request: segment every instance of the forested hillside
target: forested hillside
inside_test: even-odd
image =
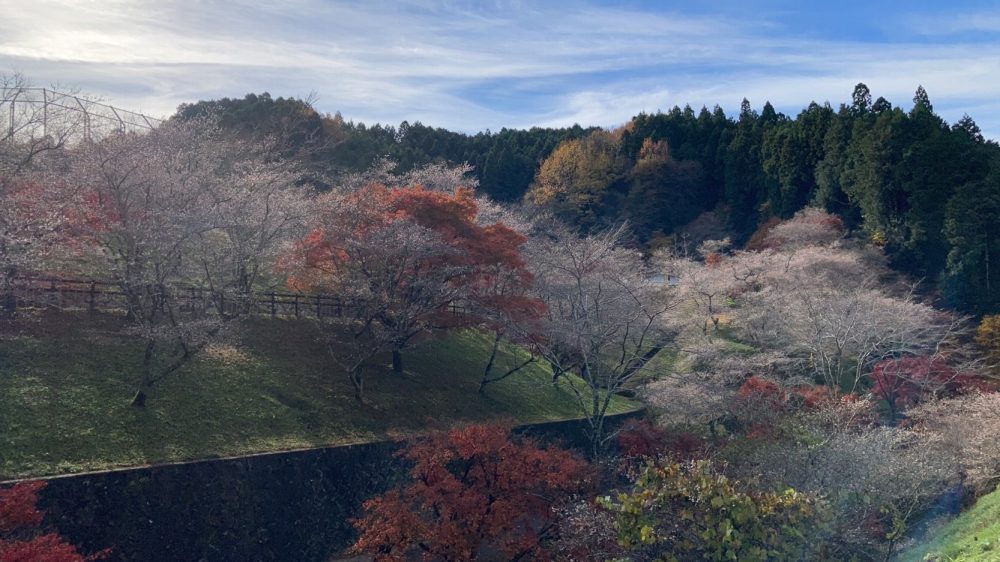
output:
[[[248,94],[245,98],[204,101],[179,107],[176,118],[187,119],[210,112],[221,114],[223,124],[243,132],[262,131],[281,134],[295,152],[309,147],[311,158],[318,169],[334,174],[363,172],[385,157],[397,164],[397,172],[407,172],[425,164],[439,162],[468,163],[474,167],[480,190],[501,201],[516,201],[526,192],[533,179],[539,164],[563,141],[582,137],[596,129],[577,126],[562,129],[534,128],[529,130],[503,129],[498,132],[486,131],[471,135],[404,121],[398,126],[347,121],[340,115],[320,115],[307,103],[296,99],[272,98],[267,93],[260,95]]]
[[[616,130],[573,128],[488,131],[470,135],[403,121],[398,127],[345,121],[341,115],[320,115],[305,102],[262,95],[182,105],[177,117],[186,119],[209,111],[222,113],[224,123],[239,130],[277,132],[288,142],[288,150],[307,153],[320,183],[367,169],[383,157],[396,164],[397,173],[435,162],[470,163],[482,192],[501,202],[529,198],[585,232],[629,220],[636,244],[647,247],[677,242],[679,231],[704,212],[713,211],[737,243],[746,243],[756,231],[813,204],[842,216],[846,225],[885,250],[893,267],[925,282],[925,288],[938,288],[949,305],[977,314],[1000,311],[1000,267],[1000,242],[992,225],[1000,218],[1000,146],[983,136],[971,116],[950,125],[936,114],[924,88],[918,88],[911,108],[894,107],[883,98],[874,99],[865,84],[856,85],[851,102],[834,106],[812,103],[793,118],[778,112],[767,102],[759,112],[745,99],[738,116],[728,117],[721,108],[694,110],[689,106],[638,116]]]

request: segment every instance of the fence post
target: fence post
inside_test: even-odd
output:
[[[96,284],[95,280],[90,282],[89,297],[89,310],[93,313],[96,309]]]
[[[315,302],[316,314],[317,318],[321,318],[321,299],[319,295],[315,296]]]
[[[272,290],[272,292],[270,292],[270,309],[271,317],[274,318],[276,317],[276,307],[275,294]]]
[[[299,296],[295,294],[294,299],[294,309],[295,317],[298,318],[300,317],[299,302]]]
[[[48,120],[48,104],[47,89],[43,88],[42,90],[43,96],[43,130],[42,132],[44,138],[48,136],[47,130]]]

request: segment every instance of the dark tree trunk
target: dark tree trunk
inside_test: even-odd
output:
[[[501,333],[497,333],[493,344],[491,354],[484,370],[483,376],[478,391],[479,393],[483,393],[485,387],[489,381],[488,380],[492,370],[502,337]]]
[[[364,399],[363,396],[363,380],[360,375],[352,376],[351,378],[354,389],[354,394],[355,398],[359,403],[363,403]]]
[[[138,388],[130,406],[141,408],[145,407],[149,392],[152,387],[153,383],[152,369],[153,365],[153,359],[156,343],[154,339],[149,339],[147,343],[143,359],[142,372],[142,377]]]
[[[485,369],[479,386],[478,393],[483,394],[487,385],[496,382],[501,381],[516,373],[530,364],[536,362],[536,357],[533,355],[526,360],[512,367],[502,374],[492,378],[490,377],[495,362],[503,335],[498,333],[494,341],[491,354]]]
[[[398,347],[392,349],[392,369],[395,373],[399,374],[403,374],[403,361],[401,351]]]
[[[563,370],[557,365],[553,362],[549,362],[552,373],[553,373],[552,382],[553,385],[557,384],[558,380],[563,373]]]
[[[355,398],[359,403],[363,403],[363,364],[358,363],[349,371],[349,378],[354,389],[354,394]]]

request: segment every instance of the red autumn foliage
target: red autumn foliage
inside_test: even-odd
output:
[[[784,404],[787,399],[787,393],[775,382],[753,375],[743,383],[736,393],[736,401],[743,403],[744,407],[753,407],[772,410],[780,410],[784,408]]]
[[[757,423],[759,424],[754,424],[748,427],[744,435],[746,439],[754,440],[755,439],[766,439],[775,436],[777,432],[776,428],[772,425],[764,423]]]
[[[288,284],[298,290],[336,289],[337,275],[346,267],[363,261],[374,262],[373,254],[395,249],[365,245],[364,240],[374,238],[377,232],[408,222],[433,232],[442,246],[441,251],[429,252],[415,257],[405,275],[400,275],[391,280],[396,284],[417,285],[423,276],[433,276],[444,270],[455,272],[447,278],[447,286],[464,288],[463,297],[477,302],[480,306],[510,310],[512,314],[538,315],[540,303],[515,289],[531,285],[531,276],[521,255],[526,237],[501,223],[483,226],[475,222],[478,206],[471,189],[459,188],[454,194],[428,190],[420,186],[393,189],[377,184],[371,184],[331,204],[326,218],[300,242],[297,253],[302,257],[296,265],[284,264],[292,273]],[[498,278],[503,278],[504,291],[496,290]],[[400,290],[395,295],[406,295],[408,291]],[[379,271],[371,271],[368,275],[379,275]],[[391,292],[388,287],[381,287],[387,293]],[[448,296],[459,294],[452,290]]]
[[[16,484],[12,487],[0,490],[0,533],[7,534],[21,528],[41,525],[44,514],[37,508],[38,494],[46,485],[41,480]]]
[[[704,258],[707,266],[712,267],[718,266],[723,260],[723,255],[718,252],[711,252],[706,254]]]
[[[543,449],[529,439],[512,440],[510,427],[501,425],[475,425],[433,435],[412,444],[400,454],[414,463],[411,483],[364,503],[365,515],[353,523],[362,533],[352,550],[372,555],[376,562],[409,560],[417,552],[426,560],[466,561],[488,559],[523,560],[547,560],[551,558],[545,543],[555,535],[556,523],[552,508],[564,496],[585,490],[589,487],[590,471],[588,464],[576,455],[560,449]]]
[[[692,458],[705,448],[705,440],[696,434],[688,432],[673,432],[645,420],[639,420],[631,422],[617,434],[617,441],[622,455],[627,458],[644,458],[655,457],[659,455],[669,455],[678,459],[687,460]]]
[[[751,376],[737,391],[736,400],[743,403],[747,406],[752,406],[780,411],[786,410],[793,406],[803,407],[809,409],[816,408],[824,404],[841,400],[855,400],[857,395],[844,395],[824,385],[806,385],[794,387],[787,390],[772,381],[756,376]]]
[[[77,551],[76,547],[68,543],[59,534],[52,532],[41,534],[38,528],[43,523],[44,513],[37,506],[39,492],[47,485],[42,480],[16,484],[10,488],[0,489],[0,562],[87,562],[105,558],[111,553],[107,550],[90,556],[84,556]]]
[[[393,189],[379,184],[370,184],[349,194],[332,193],[319,200],[315,227],[282,262],[281,267],[290,274],[288,284],[298,290],[331,292],[345,297],[349,309],[345,317],[352,330],[353,354],[348,363],[348,373],[360,401],[363,387],[362,365],[387,348],[391,348],[395,372],[403,372],[402,351],[418,336],[434,330],[473,325],[490,327],[502,335],[503,327],[515,321],[541,316],[543,304],[526,293],[533,280],[520,251],[527,238],[501,222],[484,226],[476,221],[479,210],[472,189],[459,188],[453,193],[427,190],[420,186]]]
[[[764,400],[770,402],[779,403],[784,401],[785,397],[785,393],[778,384],[772,381],[753,375],[742,385],[737,392],[738,397],[745,400]]]
[[[793,388],[792,392],[795,398],[800,401],[803,407],[810,409],[816,408],[828,402],[836,401],[839,397],[838,393],[823,385],[817,385],[813,386],[801,386]]]
[[[769,429],[786,410],[788,395],[778,384],[765,378],[754,375],[745,381],[738,390],[731,403],[730,409],[743,428],[754,436],[759,437],[767,434]]]
[[[731,410],[744,429],[747,438],[764,438],[772,436],[777,430],[776,424],[782,416],[804,410],[815,410],[830,407],[837,407],[838,403],[855,402],[859,397],[854,394],[842,394],[838,390],[822,385],[783,388],[776,382],[757,376],[750,376],[738,390],[731,404]],[[858,423],[865,423],[868,417],[858,418]]]
[[[805,208],[786,221],[775,222],[773,218],[767,221],[751,238],[747,245],[747,249],[758,250],[784,248],[790,246],[813,245],[824,245],[842,237],[846,230],[845,224],[839,216],[814,208]]]
[[[898,411],[912,406],[920,402],[925,396],[932,395],[942,397],[952,396],[965,392],[974,390],[987,391],[994,390],[989,383],[972,373],[957,370],[941,358],[922,356],[906,356],[900,358],[883,360],[875,365],[872,374],[874,385],[871,391],[876,397],[886,402],[890,409],[890,414],[893,418]]]
[[[78,553],[76,547],[68,543],[56,533],[50,533],[23,541],[0,541],[0,562],[82,562],[104,558],[98,555],[86,557]]]
[[[326,276],[337,271],[337,266],[356,258],[345,246],[345,236],[356,239],[363,239],[374,232],[388,227],[400,221],[409,221],[436,233],[445,246],[455,251],[433,257],[443,266],[482,266],[462,277],[461,282],[472,283],[489,274],[483,266],[502,263],[529,275],[519,251],[526,240],[524,236],[502,224],[483,226],[475,222],[478,206],[471,189],[460,188],[453,194],[427,190],[420,186],[394,189],[378,184],[371,184],[335,202],[327,213],[331,215],[324,225],[314,229],[300,244],[306,266],[289,281],[295,288],[306,289],[324,286],[329,281]],[[341,224],[349,225],[350,231],[346,232],[337,229]],[[337,220],[346,214],[350,215],[350,221]]]
[[[757,228],[757,229],[751,236],[745,246],[745,249],[751,251],[760,251],[769,248],[770,245],[767,239],[771,232],[777,225],[781,223],[781,219],[775,216],[771,216]]]
[[[659,454],[665,449],[669,433],[666,429],[655,425],[645,420],[632,421],[618,433],[617,440],[622,455],[626,457],[653,457]]]
[[[69,250],[74,244],[72,237],[66,235],[66,229],[69,201],[72,195],[71,190],[62,186],[16,178],[0,178],[0,239],[0,282],[7,276],[45,273],[41,268],[46,259],[51,255]]]
[[[97,191],[89,191],[83,194],[80,210],[71,215],[72,223],[85,232],[104,233],[110,230],[113,225],[117,225],[123,221],[121,210],[112,205],[109,198],[103,196]]]

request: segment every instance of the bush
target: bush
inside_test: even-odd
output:
[[[656,425],[647,420],[629,421],[622,430],[618,433],[617,438],[620,454],[627,459],[651,458],[663,455],[667,455],[679,460],[687,459],[696,455],[705,448],[705,439],[693,433],[685,431],[671,431],[666,428]]]
[[[88,562],[106,558],[111,551],[105,551],[89,556],[84,556],[77,551],[76,547],[66,542],[57,532],[44,532],[41,527],[45,513],[37,508],[38,493],[46,486],[45,482],[39,481],[18,483],[9,488],[0,488],[0,562]]]
[[[642,470],[631,492],[619,494],[617,498],[603,497],[599,503],[615,514],[620,544],[637,560],[777,561],[810,559],[819,552],[821,541],[816,540],[825,514],[824,505],[817,499],[790,489],[782,493],[762,491],[722,475],[709,460],[686,463],[650,463]]]

